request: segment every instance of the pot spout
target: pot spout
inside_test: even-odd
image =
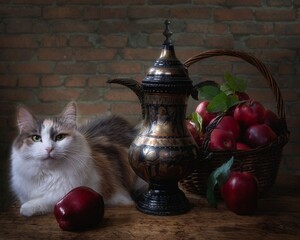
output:
[[[142,87],[140,83],[132,79],[126,78],[115,78],[117,79],[112,79],[107,81],[107,83],[113,83],[122,85],[127,87],[133,91],[136,95],[138,98],[140,102],[142,111],[142,116],[144,120],[145,116],[144,101],[144,93]]]

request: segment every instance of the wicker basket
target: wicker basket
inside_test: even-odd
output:
[[[280,133],[278,135],[275,141],[266,146],[253,149],[249,151],[219,152],[206,152],[208,143],[204,140],[203,152],[206,157],[199,162],[193,172],[187,177],[180,182],[184,189],[192,193],[205,196],[206,192],[206,187],[208,178],[211,172],[221,165],[233,155],[236,159],[241,160],[242,164],[235,162],[232,169],[236,170],[243,169],[241,170],[252,172],[256,177],[258,181],[259,191],[260,195],[268,191],[275,181],[281,160],[283,147],[288,142],[289,136],[289,132],[287,128],[285,116],[285,110],[280,90],[271,74],[264,64],[256,58],[246,53],[237,51],[227,50],[210,50],[201,53],[187,60],[184,64],[187,68],[191,65],[201,60],[212,57],[219,56],[231,56],[240,58],[257,68],[258,71],[262,74],[269,85],[275,97],[277,105],[277,112],[282,124]]]

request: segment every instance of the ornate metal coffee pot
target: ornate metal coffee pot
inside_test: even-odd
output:
[[[185,213],[190,209],[190,205],[185,195],[178,187],[178,181],[182,179],[192,172],[199,155],[199,150],[197,145],[189,133],[185,124],[187,102],[193,88],[192,82],[189,77],[187,69],[184,66],[176,57],[169,27],[170,21],[165,20],[166,28],[164,32],[165,39],[160,56],[149,70],[146,77],[141,84],[131,79],[115,79],[107,81],[110,83],[116,83],[124,85],[133,90],[139,98],[142,106],[143,118],[141,129],[131,146],[129,150],[129,160],[132,167],[136,174],[149,183],[148,189],[136,199],[136,205],[139,210],[145,213],[157,215],[173,215]]]

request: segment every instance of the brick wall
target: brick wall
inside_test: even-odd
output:
[[[286,108],[288,126],[292,133],[290,141],[285,148],[281,171],[288,171],[292,173],[300,173],[300,147],[299,143],[300,103],[299,53],[300,45],[300,0],[165,0],[0,0],[0,142],[1,176],[5,176],[8,166],[7,159],[11,142],[15,135],[15,106],[20,103],[28,105],[33,111],[43,115],[56,115],[69,100],[77,100],[82,119],[93,117],[107,111],[121,114],[134,122],[140,121],[140,107],[135,95],[125,88],[106,84],[106,80],[117,77],[129,77],[141,81],[148,69],[159,55],[163,40],[164,20],[168,17],[172,22],[171,26],[177,57],[182,61],[204,50],[225,48],[248,52],[259,58],[269,67],[281,89]],[[223,57],[205,60],[190,67],[190,75],[195,82],[204,79],[220,80],[224,71],[229,71],[245,78],[248,82],[250,95],[274,109],[274,98],[265,81],[251,65],[237,59]],[[190,100],[188,112],[193,109],[197,102]]]

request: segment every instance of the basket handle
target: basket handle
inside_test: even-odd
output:
[[[284,127],[287,132],[287,128],[285,112],[285,108],[280,90],[275,80],[272,75],[268,69],[259,59],[244,52],[232,50],[227,50],[223,49],[225,50],[210,50],[202,52],[188,59],[184,62],[184,66],[187,68],[193,64],[203,59],[204,59],[217,56],[230,56],[240,58],[244,60],[258,69],[259,72],[263,75],[272,91],[275,97],[275,98],[277,105],[277,113],[283,124],[283,129]]]

